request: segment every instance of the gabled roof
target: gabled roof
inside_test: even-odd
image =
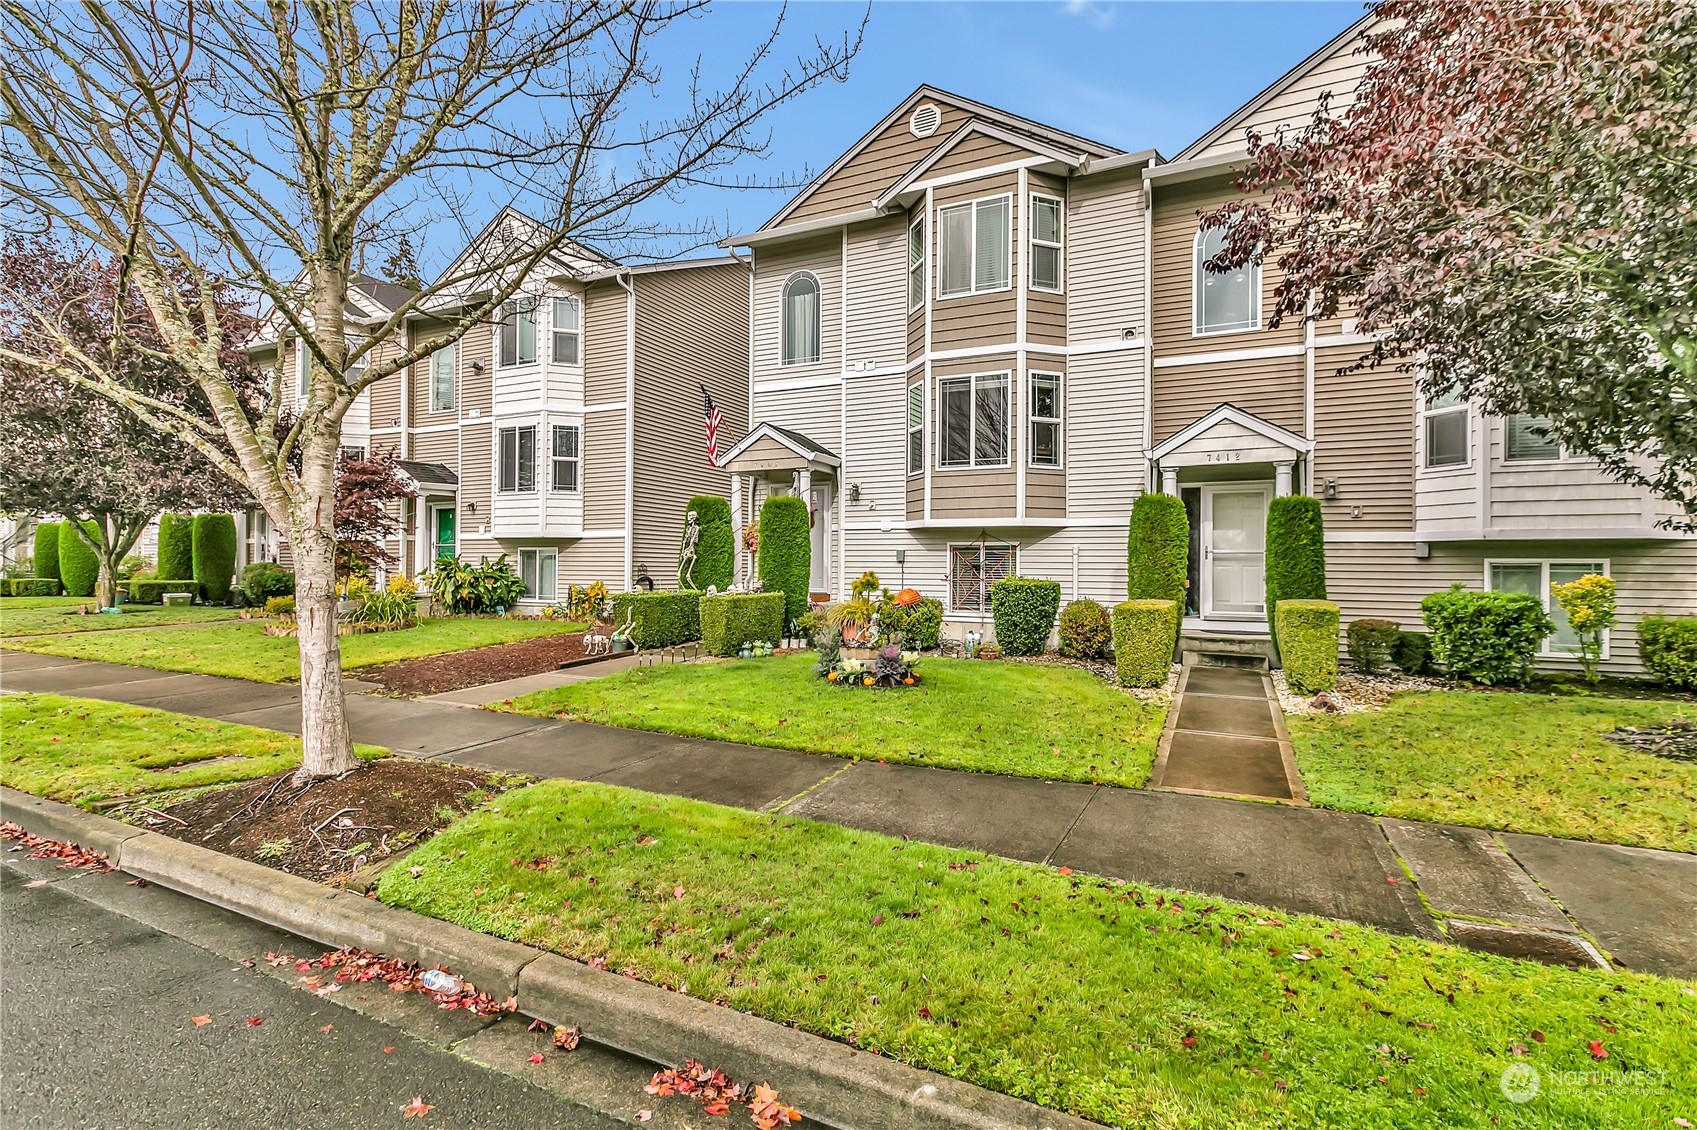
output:
[[[994,123],[1063,150],[1082,152],[1086,155],[1104,157],[1120,153],[1118,149],[952,93],[923,83],[816,177],[758,230],[765,231],[778,226],[820,186],[830,179],[894,123],[921,101],[932,98],[947,102],[983,121]]]
[[[502,241],[504,246],[514,242],[535,246],[552,235],[544,224],[508,205],[501,209],[438,276],[438,282],[475,268],[475,255],[493,241]],[[616,260],[574,240],[568,240],[542,260],[538,268],[549,274],[579,278],[619,266]],[[470,292],[488,288],[469,282],[458,289]],[[510,254],[504,250],[495,257],[502,261]]]
[[[720,457],[719,465],[724,468],[763,438],[771,439],[794,453],[800,458],[811,462],[815,461],[832,466],[841,466],[841,460],[836,454],[802,434],[769,422],[761,422],[751,429],[746,436]]]
[[[1226,402],[1217,407],[1168,438],[1149,452],[1149,459],[1158,462],[1221,422],[1234,423],[1272,442],[1298,453],[1308,453],[1315,447],[1312,441]]]
[[[398,465],[402,472],[411,479],[414,487],[428,485],[450,487],[457,487],[460,479],[448,466],[438,463],[398,460]]]
[[[909,186],[921,180],[935,165],[966,140],[975,135],[988,136],[1050,159],[1070,169],[1078,167],[1088,160],[1088,155],[1076,149],[1068,149],[1017,132],[973,116],[873,201],[875,208],[886,208],[906,191]]]

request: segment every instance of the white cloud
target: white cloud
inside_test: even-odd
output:
[[[1099,2],[1099,0],[1065,0],[1064,7],[1067,14],[1081,18],[1097,29],[1105,29],[1113,25],[1115,18],[1115,10],[1111,3]]]

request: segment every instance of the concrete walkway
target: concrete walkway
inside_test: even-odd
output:
[[[1151,778],[1153,788],[1205,795],[1252,798],[1306,804],[1306,798],[1270,678],[1262,671],[1233,667],[1187,665],[1183,668]]]
[[[1374,818],[1319,809],[1153,790],[1132,790],[869,762],[478,710],[449,702],[396,700],[355,693],[348,700],[355,738],[407,754],[514,772],[609,783],[763,811],[775,811],[1025,860],[1342,919],[1427,938],[1443,934],[1477,948],[1581,964],[1600,949],[1628,968],[1697,979],[1697,856]],[[298,733],[298,702],[294,688],[0,650],[0,689],[75,694]]]

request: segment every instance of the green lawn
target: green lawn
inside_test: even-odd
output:
[[[827,825],[607,787],[551,781],[511,793],[439,834],[380,880],[380,899],[621,972],[1102,1122],[1122,1127],[1572,1127],[1670,1126],[1672,1117],[1697,1118],[1697,1061],[1689,1053],[1697,998],[1684,984],[1623,972],[1570,972],[1387,935],[1370,929],[1123,884]],[[1545,1075],[1544,1093],[1523,1107],[1506,1101],[1497,1085],[1516,1048]],[[1594,1070],[1617,1080],[1625,1069],[1667,1073],[1643,1094],[1612,1086],[1557,1087],[1547,1072]],[[1610,1058],[1593,1060],[1592,1039]]]
[[[921,684],[913,688],[869,690],[834,686],[812,675],[812,655],[637,668],[618,675],[528,695],[501,706],[516,712],[569,717],[590,722],[846,756],[1062,780],[1107,782],[1134,787],[1146,783],[1165,712],[1109,685],[1091,673],[1074,667],[931,658],[920,662]]]
[[[113,797],[196,788],[248,780],[287,770],[299,762],[299,739],[272,731],[133,706],[47,694],[0,695],[0,784],[54,800],[84,804]],[[378,756],[382,751],[360,746],[361,756]]]
[[[1628,751],[1598,736],[1621,725],[1644,726],[1697,715],[1697,705],[1588,695],[1441,691],[1398,694],[1378,712],[1287,719],[1294,751],[1312,802],[1327,807],[1408,818],[1697,853],[1697,766]]]
[[[52,633],[80,632],[230,620],[240,618],[239,610],[225,607],[196,605],[184,608],[168,608],[150,605],[126,605],[120,614],[77,615],[78,607],[93,606],[92,598],[64,597],[20,597],[0,599],[0,638]]]
[[[164,670],[207,674],[277,683],[298,679],[298,649],[294,638],[265,636],[260,622],[235,626],[183,627],[149,631],[27,637],[7,643],[17,649],[69,657],[137,665]],[[537,619],[448,618],[423,621],[414,628],[341,637],[342,668],[346,669],[461,650],[583,629],[581,625]]]

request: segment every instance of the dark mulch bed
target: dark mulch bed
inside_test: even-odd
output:
[[[360,668],[349,673],[352,677],[377,684],[387,694],[410,697],[441,693],[556,670],[563,663],[586,656],[583,632],[545,637]]]
[[[1697,722],[1675,720],[1667,725],[1646,728],[1622,727],[1604,735],[1606,739],[1635,751],[1672,760],[1697,764]]]
[[[426,839],[489,797],[524,782],[521,778],[456,765],[386,757],[366,764],[352,773],[314,783],[304,789],[293,784],[291,772],[208,791],[163,810],[166,818],[145,815],[141,822],[157,832],[317,881],[332,880],[393,857]]]

